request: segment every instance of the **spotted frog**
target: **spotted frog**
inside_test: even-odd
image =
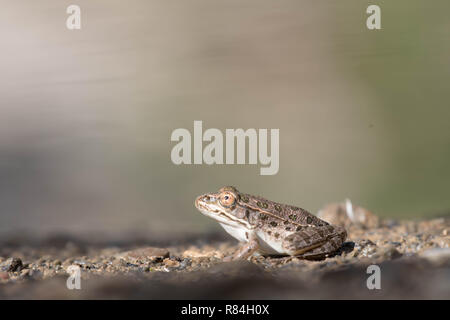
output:
[[[222,187],[218,192],[204,194],[196,198],[195,205],[198,210],[205,215],[214,219],[231,235],[244,244],[233,256],[225,258],[229,260],[247,259],[254,254],[260,254],[265,256],[276,255],[283,255],[296,256],[307,259],[322,259],[334,253],[341,247],[347,236],[345,229],[338,226],[333,226],[303,209],[298,207],[274,202],[261,197],[242,193],[232,186]]]

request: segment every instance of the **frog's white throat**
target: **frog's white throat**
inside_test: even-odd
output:
[[[239,227],[231,226],[226,224],[220,223],[220,224],[225,230],[228,233],[239,241],[242,242],[246,242],[249,240],[250,232],[250,231],[243,227]]]

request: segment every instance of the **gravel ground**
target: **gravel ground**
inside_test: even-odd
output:
[[[237,249],[237,243],[222,232],[180,239],[171,244],[151,239],[136,239],[120,243],[110,242],[102,243],[64,237],[55,237],[38,241],[19,237],[2,240],[0,250],[0,299],[80,299],[118,298],[131,299],[219,299],[223,298],[248,299],[363,298],[450,299],[450,218],[439,218],[425,221],[379,221],[376,226],[367,227],[361,224],[346,224],[348,238],[341,250],[335,256],[319,261],[309,261],[291,257],[253,257],[248,261],[223,263],[222,258]],[[366,270],[372,263],[381,267],[381,290],[368,290],[366,284],[369,275]],[[68,268],[73,265],[79,266],[81,270],[81,290],[69,290],[66,286]]]

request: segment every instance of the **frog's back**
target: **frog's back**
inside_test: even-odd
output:
[[[328,225],[327,221],[324,221],[302,208],[296,206],[279,203],[263,198],[263,197],[246,194],[240,194],[240,201],[244,202],[244,205],[255,209],[262,214],[266,214],[276,219],[277,218],[283,221],[291,223],[294,225],[299,225],[304,226],[309,225],[318,227]]]

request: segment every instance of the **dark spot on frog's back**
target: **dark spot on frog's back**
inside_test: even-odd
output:
[[[266,209],[268,208],[268,204],[264,202],[258,201],[257,204],[258,207]]]
[[[278,224],[276,222],[272,221],[271,223],[270,221],[270,225],[273,227],[276,227]]]
[[[266,203],[261,201],[257,201],[259,202],[256,202],[256,205],[261,208],[266,209],[270,206]]]
[[[279,205],[275,205],[274,207],[276,211],[281,212],[282,211],[282,207]]]
[[[308,216],[306,222],[309,224],[311,224],[313,220],[312,219],[312,218]]]

